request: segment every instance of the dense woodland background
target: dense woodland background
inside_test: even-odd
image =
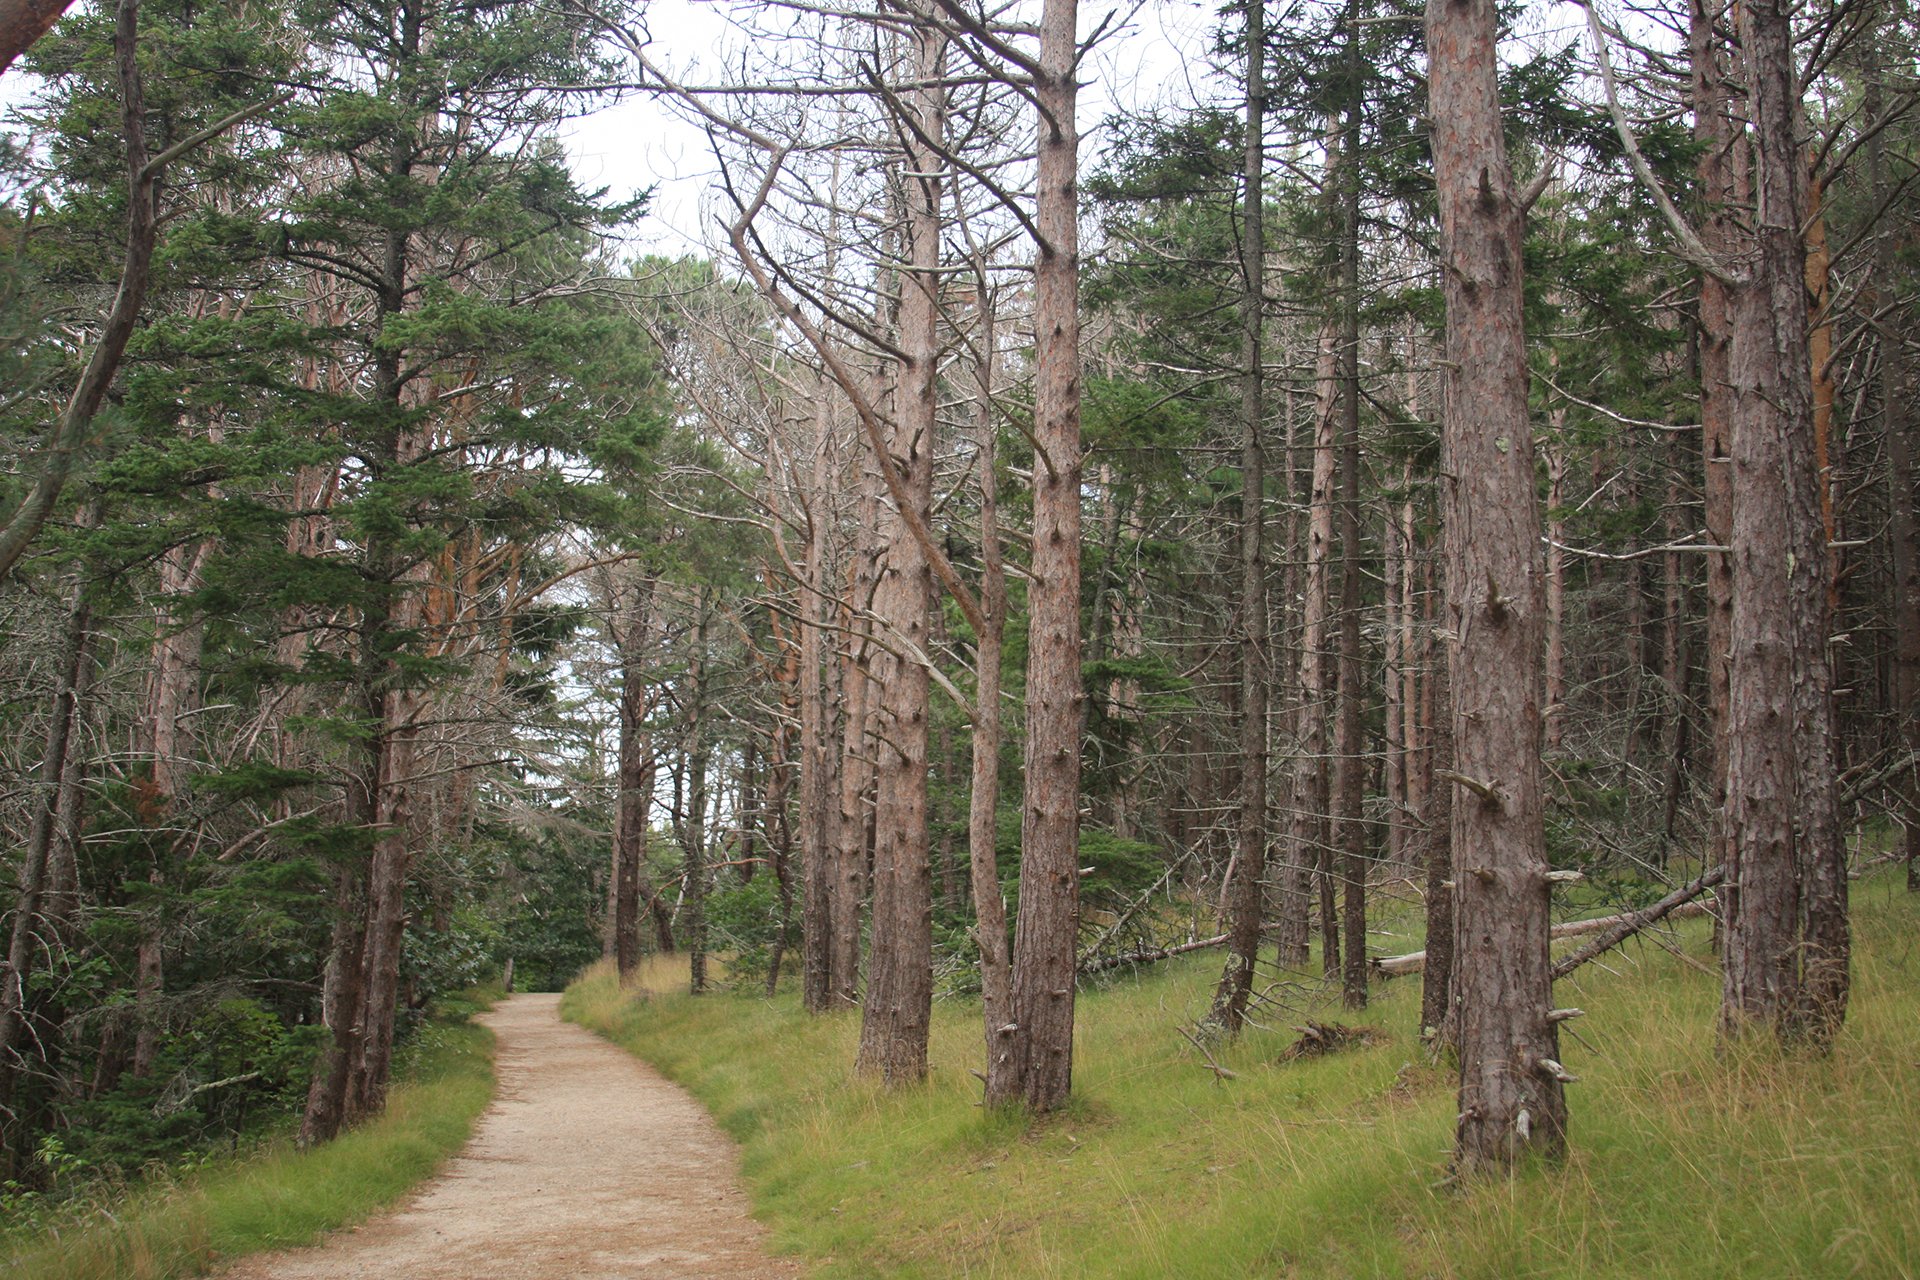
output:
[[[1527,1041],[1532,1082],[1485,1139],[1461,1130],[1463,1165],[1561,1141],[1546,924],[1705,893],[1724,862],[1729,1035],[1754,1020],[1825,1046],[1845,1013],[1847,870],[1920,852],[1920,576],[1910,413],[1920,146],[1912,20],[1899,0],[1620,9],[1351,0],[1224,9],[1207,75],[1076,140],[1073,4],[1030,14],[955,1],[741,6],[733,60],[703,67],[624,4],[125,0],[73,11],[15,62],[1,227],[0,803],[9,949],[0,979],[0,1166],[14,1192],[210,1150],[295,1116],[311,1142],[382,1106],[395,1048],[430,999],[512,965],[521,985],[559,986],[595,957],[690,951],[692,981],[801,987],[808,1009],[861,1008],[859,1068],[899,1084],[924,1074],[930,999],[980,994],[988,1098],[1049,1109],[1069,1090],[1075,980],[1209,942],[1231,955],[1207,1028],[1222,1035],[1320,975],[1361,1006],[1388,944],[1368,932],[1369,894],[1425,902],[1430,1037]],[[708,252],[665,260],[633,250],[645,195],[582,189],[557,138],[563,123],[630,93],[653,94],[706,129],[716,166]],[[1462,353],[1471,308],[1507,290],[1516,365],[1482,380]],[[1492,276],[1475,276],[1463,219],[1496,221]],[[1078,41],[1116,38],[1105,10],[1079,14]],[[1490,972],[1520,974],[1519,995],[1475,996]],[[1519,559],[1478,566],[1500,524]],[[1472,647],[1506,626],[1506,658]]]

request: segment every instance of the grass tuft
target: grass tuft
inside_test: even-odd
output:
[[[199,1275],[245,1254],[312,1243],[328,1231],[363,1220],[413,1189],[464,1144],[493,1093],[493,1033],[466,1020],[467,1014],[486,1007],[499,992],[476,991],[420,1031],[407,1045],[385,1113],[324,1146],[301,1152],[285,1136],[244,1155],[177,1178],[158,1176],[125,1197],[94,1206],[59,1225],[11,1243],[0,1237],[0,1271],[13,1280],[162,1280]]]
[[[1572,1087],[1572,1153],[1564,1163],[1461,1189],[1445,1180],[1454,1108],[1452,1072],[1427,1063],[1412,1030],[1419,1012],[1417,979],[1379,985],[1365,1018],[1375,1039],[1331,1053],[1281,1061],[1298,1025],[1331,1009],[1337,990],[1258,1015],[1271,1027],[1209,1050],[1235,1077],[1221,1081],[1180,1034],[1206,1013],[1219,959],[1193,957],[1081,995],[1073,1107],[1039,1126],[980,1109],[978,1004],[953,1001],[935,1007],[929,1083],[893,1094],[850,1077],[858,1016],[808,1017],[793,996],[683,995],[684,963],[656,959],[624,990],[609,967],[594,967],[566,993],[564,1014],[637,1053],[692,1090],[743,1146],[745,1178],[777,1247],[812,1259],[817,1277],[1572,1277],[1914,1276],[1920,1253],[1920,995],[1920,903],[1885,876],[1855,888],[1856,960],[1853,1013],[1831,1059],[1806,1057],[1752,1042],[1722,1049],[1713,1032],[1720,990],[1703,922],[1683,926],[1676,953],[1653,941],[1632,945],[1560,984],[1559,1003],[1586,1008],[1562,1055],[1583,1081]]]

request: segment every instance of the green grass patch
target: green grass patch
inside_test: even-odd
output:
[[[381,1115],[324,1146],[301,1152],[286,1135],[266,1141],[250,1152],[183,1175],[155,1175],[125,1194],[99,1198],[28,1237],[10,1241],[0,1235],[0,1271],[13,1280],[160,1280],[199,1275],[244,1254],[314,1243],[323,1233],[364,1219],[414,1188],[464,1144],[494,1091],[492,1032],[466,1020],[500,993],[481,989],[442,1003],[434,1018],[405,1044],[387,1108]]]
[[[658,961],[626,990],[606,968],[594,968],[567,992],[565,1015],[617,1041],[691,1089],[743,1146],[745,1179],[778,1248],[810,1258],[819,1277],[1584,1277],[1909,1276],[1920,1263],[1920,903],[1884,876],[1856,887],[1855,1004],[1831,1059],[1803,1058],[1760,1045],[1722,1051],[1713,1034],[1720,987],[1703,921],[1682,928],[1678,947],[1638,942],[1561,983],[1558,1002],[1587,1009],[1562,1048],[1572,1071],[1572,1151],[1566,1163],[1463,1189],[1445,1182],[1454,1108],[1452,1073],[1426,1064],[1415,1035],[1417,979],[1377,985],[1372,1008],[1343,1014],[1314,977],[1274,993],[1292,1006],[1262,1012],[1271,1026],[1213,1051],[1236,1078],[1220,1082],[1176,1030],[1205,1014],[1219,958],[1195,956],[1081,996],[1072,1109],[1037,1125],[980,1109],[978,1004],[946,1001],[935,1008],[930,1083],[892,1095],[851,1077],[857,1017],[808,1017],[793,996],[684,995],[682,970]],[[1372,1026],[1372,1045],[1320,1058],[1280,1061],[1304,1016]]]

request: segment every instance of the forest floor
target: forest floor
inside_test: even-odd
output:
[[[809,1017],[790,991],[768,1001],[757,982],[689,1000],[684,958],[653,958],[629,987],[600,965],[569,989],[564,1010],[691,1088],[743,1147],[743,1173],[776,1247],[805,1257],[812,1280],[967,1277],[1128,1280],[1330,1277],[1670,1277],[1681,1280],[1920,1275],[1920,897],[1903,890],[1896,869],[1855,884],[1855,986],[1848,1024],[1830,1058],[1781,1051],[1762,1038],[1727,1047],[1714,1034],[1721,981],[1704,919],[1649,934],[1556,985],[1558,1002],[1588,1011],[1569,1031],[1561,1054],[1574,1073],[1570,1151],[1564,1164],[1530,1167],[1508,1180],[1460,1186],[1446,1178],[1455,1107],[1453,1072],[1430,1063],[1416,1035],[1419,979],[1376,983],[1369,1009],[1349,1013],[1318,973],[1264,973],[1259,1030],[1207,1049],[1233,1077],[1218,1077],[1182,1033],[1208,1011],[1220,955],[1191,955],[1082,990],[1071,1106],[1040,1124],[979,1109],[980,1004],[965,998],[936,1003],[929,1084],[891,1093],[851,1075],[857,1016]],[[1354,1047],[1317,1057],[1289,1052],[1307,1018],[1369,1028]],[[1373,927],[1378,951],[1414,951],[1422,941],[1416,910],[1382,901]]]
[[[481,1019],[496,1034],[497,1094],[468,1147],[403,1208],[308,1248],[250,1257],[222,1275],[228,1280],[348,1280],[401,1277],[411,1280],[552,1280],[646,1275],[651,1280],[787,1277],[799,1274],[794,1264],[769,1259],[738,1182],[736,1149],[692,1098],[644,1064],[558,1017],[558,996],[520,995],[503,1001]]]

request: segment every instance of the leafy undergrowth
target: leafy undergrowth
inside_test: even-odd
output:
[[[405,1045],[388,1105],[383,1114],[327,1145],[303,1152],[282,1136],[240,1157],[219,1161],[185,1175],[157,1174],[131,1193],[98,1195],[31,1236],[10,1241],[0,1234],[0,1272],[13,1280],[158,1280],[199,1275],[247,1253],[311,1243],[327,1231],[356,1222],[392,1203],[430,1175],[465,1142],[493,1093],[493,1033],[465,1019],[500,994],[482,989],[442,1002],[441,1013]]]
[[[1274,1026],[1212,1051],[1235,1078],[1220,1081],[1176,1030],[1204,1013],[1219,959],[1199,956],[1081,996],[1072,1109],[1037,1126],[978,1108],[978,1005],[947,1001],[935,1009],[930,1083],[892,1096],[850,1077],[857,1018],[808,1018],[794,996],[684,995],[684,971],[657,959],[628,991],[599,966],[569,989],[564,1012],[639,1054],[691,1089],[743,1145],[746,1181],[778,1248],[811,1259],[818,1277],[1676,1276],[1909,1276],[1920,1266],[1920,904],[1885,877],[1857,886],[1854,1012],[1830,1061],[1714,1042],[1719,981],[1699,922],[1679,933],[1683,948],[1637,943],[1560,984],[1558,1002],[1588,1010],[1562,1048],[1572,1071],[1572,1151],[1566,1163],[1463,1189],[1445,1182],[1454,1108],[1450,1075],[1425,1063],[1414,1035],[1418,980],[1381,985],[1364,1016],[1329,1007],[1316,984],[1278,991],[1293,1007],[1265,1011]],[[1373,1027],[1371,1045],[1284,1062],[1279,1059],[1308,1015]]]

